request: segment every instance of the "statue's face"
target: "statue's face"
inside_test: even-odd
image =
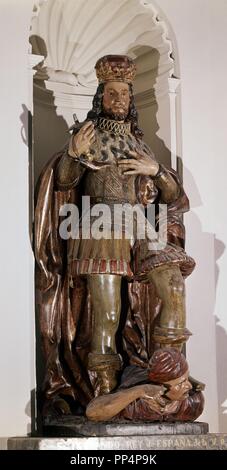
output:
[[[104,88],[103,103],[103,109],[106,115],[115,120],[123,121],[127,118],[129,110],[130,100],[130,92],[128,83],[111,81],[106,83]]]
[[[192,388],[192,386],[188,379],[189,375],[189,371],[186,371],[186,373],[180,377],[176,379],[169,381],[164,384],[164,386],[167,385],[168,389],[167,393],[166,391],[166,396],[171,400],[176,400],[181,401],[187,398],[188,397],[188,393]]]

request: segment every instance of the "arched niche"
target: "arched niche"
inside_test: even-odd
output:
[[[151,1],[129,0],[40,0],[35,3],[31,22],[30,37],[30,69],[33,80],[33,104],[31,108],[33,117],[31,142],[34,165],[34,181],[35,183],[43,167],[52,154],[63,146],[68,137],[68,129],[73,123],[73,113],[82,121],[90,108],[97,85],[94,66],[98,58],[106,54],[127,54],[135,60],[137,68],[137,74],[134,85],[135,98],[140,120],[140,125],[145,135],[144,139],[151,147],[161,162],[176,168],[176,158],[180,135],[177,119],[177,110],[179,102],[179,86],[177,53],[173,46],[171,30]],[[36,333],[37,349],[36,353],[37,368],[37,391],[41,388],[43,377],[39,329]],[[33,201],[31,197],[31,221],[33,221]]]
[[[94,70],[94,65],[98,58],[106,54],[127,54],[135,60],[137,67],[137,75],[134,86],[136,103],[140,119],[140,124],[145,134],[144,138],[161,161],[176,168],[176,157],[179,144],[180,132],[177,128],[176,101],[179,82],[177,75],[177,55],[173,48],[170,28],[151,1],[133,0],[72,0],[40,0],[35,3],[31,24],[30,39],[33,54],[45,58],[36,68],[34,79],[34,157],[35,179],[50,156],[62,146],[67,139],[67,130],[73,121],[73,116],[75,112],[79,120],[83,120],[91,106],[92,98],[96,90],[97,82]]]

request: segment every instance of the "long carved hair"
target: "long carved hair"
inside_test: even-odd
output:
[[[127,117],[126,122],[131,122],[131,132],[137,139],[141,139],[143,137],[143,133],[138,124],[138,114],[135,105],[133,93],[133,88],[131,84],[129,85],[130,97],[130,101],[129,112]],[[104,84],[99,84],[93,99],[92,105],[92,109],[87,114],[86,120],[91,120],[97,122],[98,118],[103,116],[103,110],[102,103],[104,91]]]

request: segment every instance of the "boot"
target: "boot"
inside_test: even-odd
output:
[[[153,337],[153,339],[154,343],[158,343],[160,348],[161,347],[174,347],[180,350],[181,351],[183,346],[188,339],[191,334],[191,332],[186,328],[173,328],[161,326],[156,326],[154,330]]]
[[[111,393],[110,392],[115,389],[118,384],[118,378],[119,372],[122,367],[122,357],[118,354],[103,354],[89,353],[88,360],[88,369],[90,377],[94,390],[95,396]]]

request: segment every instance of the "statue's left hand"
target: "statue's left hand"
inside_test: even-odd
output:
[[[131,151],[129,153],[132,158],[128,159],[123,159],[118,161],[118,165],[119,165],[121,169],[123,175],[140,175],[155,176],[159,170],[159,166],[158,162],[154,160],[151,156],[141,151],[137,152]]]

